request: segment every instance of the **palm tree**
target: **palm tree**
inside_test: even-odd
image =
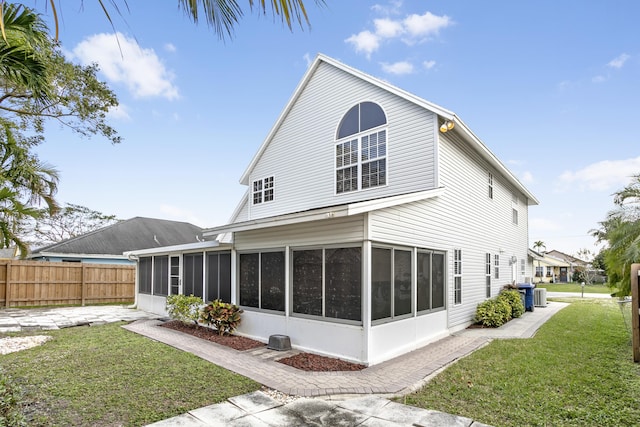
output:
[[[535,251],[539,253],[541,248],[545,248],[546,249],[545,243],[544,242],[539,240],[534,242],[533,247],[533,248],[537,250]],[[540,264],[540,260],[538,258],[538,269],[540,272],[540,278],[539,283],[542,282],[542,273]]]
[[[233,36],[233,29],[244,13],[237,0],[178,0],[178,6],[196,25],[203,16],[208,26],[213,29],[220,39]],[[264,0],[248,0],[250,10],[258,9],[259,13],[266,14],[269,8],[274,17],[279,17],[282,23],[286,25],[291,30],[295,21],[302,28],[304,24],[310,26],[308,15],[303,0],[272,0],[268,2]],[[113,25],[112,19],[107,6],[108,2],[116,13],[121,15],[121,3],[128,10],[127,0],[97,0],[103,10],[108,21]],[[56,41],[58,37],[58,23],[55,2],[51,0],[51,4],[56,30]],[[314,0],[317,6],[325,5],[325,0]]]
[[[2,35],[0,39],[0,81],[4,90],[0,97],[0,102],[7,96],[8,92],[27,91],[38,100],[46,97],[49,84],[46,72],[46,58],[50,44],[48,37],[48,28],[39,15],[32,10],[21,5],[11,4],[6,2],[2,2],[0,21],[0,31]]]
[[[631,264],[640,262],[640,174],[632,177],[632,182],[614,195],[614,203],[618,205],[618,209],[609,213],[606,219],[600,223],[600,229],[591,231],[592,235],[600,241],[608,241],[608,248],[604,250],[604,256],[609,286],[618,290],[617,295],[622,296],[630,295],[630,270]]]
[[[42,162],[30,152],[27,144],[16,139],[8,122],[2,121],[0,137],[0,247],[8,247],[13,243],[19,248],[22,256],[26,256],[28,249],[27,245],[20,235],[20,226],[29,218],[38,219],[43,211],[32,206],[41,203],[46,204],[48,212],[54,213],[59,209],[54,197],[56,192],[59,179],[58,172],[50,166]]]

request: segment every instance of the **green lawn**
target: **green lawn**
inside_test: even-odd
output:
[[[533,339],[496,340],[446,369],[419,391],[398,401],[412,405],[462,415],[495,426],[640,426],[640,365],[633,363],[630,333],[626,326],[618,304],[613,300],[587,299],[573,303],[559,312],[544,324]]]
[[[216,366],[197,357],[125,330],[118,323],[100,326],[70,328],[57,331],[41,331],[37,333],[51,335],[53,339],[41,346],[0,357],[0,368],[22,389],[28,426],[139,426],[171,417],[202,406],[220,402],[229,397],[255,391],[261,387],[258,383]]]
[[[535,287],[542,288],[546,288],[550,292],[569,292],[582,293],[582,286],[578,283],[556,283],[552,284],[546,283],[537,283]],[[615,291],[610,288],[605,284],[593,284],[589,285],[584,285],[584,293],[601,293],[610,294]]]

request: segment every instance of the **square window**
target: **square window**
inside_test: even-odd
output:
[[[253,183],[253,189],[252,200],[254,205],[274,200],[274,177],[270,176],[263,179],[255,180]]]

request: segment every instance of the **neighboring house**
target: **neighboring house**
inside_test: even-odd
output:
[[[136,263],[122,254],[126,251],[202,241],[202,228],[189,223],[159,219],[139,217],[134,217],[91,232],[34,250],[26,259],[50,261],[98,263],[121,263],[131,264]]]
[[[478,302],[497,295],[504,285],[533,276],[528,261],[528,206],[539,202],[454,113],[320,54],[309,68],[286,107],[240,179],[248,188],[229,224],[205,230],[204,235],[217,241],[130,253],[139,258],[137,307],[163,313],[167,293],[195,294],[207,300],[218,298],[238,304],[245,310],[237,333],[266,342],[272,334],[286,334],[296,348],[372,365],[410,351],[467,327],[472,322]]]
[[[540,253],[530,250],[530,255],[535,254],[533,264],[535,273],[533,283],[564,283],[571,282],[576,268],[580,267],[587,268],[589,263],[556,250]]]

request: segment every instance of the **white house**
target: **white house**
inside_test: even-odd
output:
[[[196,294],[208,300],[220,298],[240,305],[245,312],[238,333],[266,342],[271,334],[289,335],[293,347],[371,365],[416,349],[470,325],[478,303],[497,294],[504,285],[533,276],[528,255],[528,206],[539,202],[454,113],[323,55],[318,55],[239,181],[248,187],[229,224],[205,230],[203,234],[217,240],[129,253],[139,261],[137,307],[163,313],[167,293]]]

